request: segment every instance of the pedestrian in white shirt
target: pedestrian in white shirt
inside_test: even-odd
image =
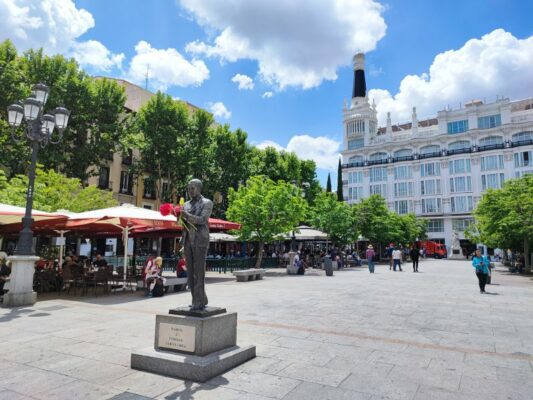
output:
[[[392,252],[393,262],[393,270],[396,271],[396,266],[398,266],[400,271],[402,271],[401,264],[402,253],[400,249],[398,248],[394,248],[396,249]]]

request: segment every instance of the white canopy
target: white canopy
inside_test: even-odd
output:
[[[212,232],[214,233],[210,233],[210,242],[238,242],[239,240],[237,236],[236,236],[221,232]]]
[[[0,203],[0,225],[5,225],[21,223],[22,218],[25,214],[25,208],[6,204]],[[59,219],[64,218],[63,215],[50,213],[33,209],[32,212],[32,218],[36,221],[50,220],[55,219]]]
[[[295,239],[299,241],[328,241],[328,235],[322,231],[312,228],[308,226],[303,225],[295,228]],[[284,233],[284,239],[288,240],[292,239],[292,232]]]

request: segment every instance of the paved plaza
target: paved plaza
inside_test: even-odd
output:
[[[375,274],[369,274],[364,267],[336,272],[334,277],[327,277],[317,271],[305,276],[268,276],[262,281],[238,283],[229,275],[208,274],[207,291],[211,305],[238,312],[238,345],[257,345],[257,358],[203,384],[192,383],[133,370],[129,368],[131,351],[153,346],[155,314],[189,302],[190,293],[173,293],[162,298],[146,298],[137,293],[41,300],[33,307],[0,310],[0,399],[175,399],[258,400],[262,399],[429,400],[533,400],[533,280],[529,277],[515,276],[499,266],[485,296],[479,293],[476,278],[468,261],[421,260],[420,273],[412,273],[408,264],[402,272],[391,272],[386,265],[378,265]]]

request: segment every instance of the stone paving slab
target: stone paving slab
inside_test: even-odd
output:
[[[161,298],[146,298],[140,293],[123,293],[94,297],[46,295],[35,306],[0,310],[0,399],[96,399],[108,400],[169,399],[263,400],[267,399],[444,400],[531,400],[533,396],[533,342],[531,338],[533,283],[530,279],[510,274],[498,266],[488,290],[495,295],[480,295],[472,268],[467,261],[421,260],[420,273],[389,271],[386,265],[378,265],[375,274],[368,274],[364,268],[336,271],[333,277],[307,275],[298,277],[274,276],[242,286],[222,274],[208,274],[207,291],[212,305],[238,312],[238,345],[257,345],[257,358],[203,384],[199,384],[137,371],[130,369],[131,351],[152,345],[156,314],[190,302],[190,293],[171,293]]]

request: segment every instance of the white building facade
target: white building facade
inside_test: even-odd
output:
[[[428,238],[451,246],[452,230],[457,231],[460,239],[464,239],[464,231],[472,220],[472,211],[487,188],[500,188],[504,181],[533,172],[533,98],[517,101],[502,98],[487,104],[481,101],[472,101],[459,109],[439,111],[435,118],[419,121],[414,107],[411,122],[406,124],[392,125],[389,113],[386,126],[378,129],[375,105],[370,105],[366,93],[366,84],[364,80],[364,54],[358,54],[355,58],[353,95],[350,104],[345,103],[343,111],[343,191],[346,202],[354,203],[373,194],[379,194],[385,198],[389,208],[400,214],[413,213],[428,220]]]

